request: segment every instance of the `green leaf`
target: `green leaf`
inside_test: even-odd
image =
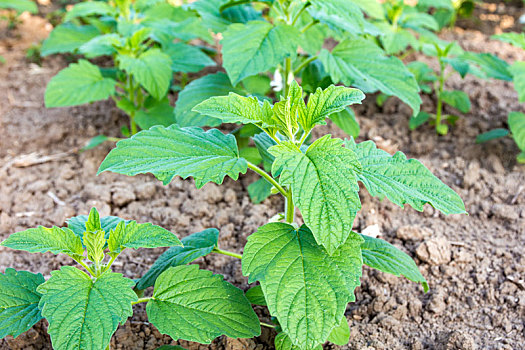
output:
[[[63,21],[66,22],[70,21],[75,18],[80,17],[85,17],[95,15],[107,15],[111,16],[115,15],[116,11],[114,8],[107,3],[102,1],[91,1],[77,4],[69,11],[66,14]]]
[[[298,232],[293,226],[283,223],[269,223],[259,228],[257,232],[248,237],[248,242],[243,253],[242,266],[243,274],[249,277],[249,283],[259,280],[267,302],[270,314],[277,317],[283,331],[288,334],[293,344],[302,348],[312,348],[326,341],[333,328],[337,326],[344,314],[347,303],[354,299],[353,291],[359,284],[362,262],[360,247],[362,240],[357,234],[352,233],[341,247],[330,256],[324,248],[318,245],[309,229],[304,225]]]
[[[205,132],[201,128],[190,127],[182,128],[176,125],[166,128],[156,126],[138,133],[132,137],[118,142],[116,148],[111,151],[102,163],[98,172],[110,171],[130,176],[145,173],[151,173],[165,184],[169,184],[176,175],[185,179],[192,176],[198,189],[208,182],[222,183],[225,176],[229,176],[236,181],[240,173],[247,173],[247,163],[245,159],[239,157],[239,152],[234,135],[225,135],[215,128]]]
[[[458,110],[463,113],[467,113],[471,110],[471,105],[469,97],[465,92],[459,90],[455,90],[451,91],[446,90],[441,93],[441,97],[444,103],[445,103]]]
[[[366,92],[373,92],[378,90],[386,94],[396,96],[406,103],[413,109],[414,115],[418,114],[422,102],[419,93],[419,87],[414,77],[403,64],[400,60],[394,57],[387,57],[381,49],[373,43],[365,39],[359,38],[344,41],[339,44],[330,52],[324,49],[320,53],[319,58],[329,73],[334,83],[341,82],[346,85],[352,85],[357,87]]]
[[[194,233],[181,239],[182,246],[178,246],[172,247],[162,254],[154,263],[149,270],[137,283],[136,287],[138,290],[142,290],[154,285],[156,280],[160,274],[170,267],[188,264],[200,257],[206,256],[211,253],[218,243],[219,231],[213,227],[200,232]]]
[[[89,230],[84,233],[83,238],[83,242],[86,247],[87,255],[88,259],[93,262],[98,264],[103,260],[104,256],[104,248],[106,245],[105,233],[101,230],[95,231],[89,231]]]
[[[253,203],[256,204],[260,203],[271,195],[271,190],[273,186],[269,182],[262,178],[261,178],[247,186],[247,190],[250,197]]]
[[[217,64],[210,57],[196,47],[183,43],[169,43],[171,44],[162,50],[171,58],[171,67],[174,72],[198,72],[204,68],[210,66],[214,66]]]
[[[525,102],[525,62],[521,61],[516,61],[510,66],[509,70],[513,77],[514,85],[515,89],[518,93],[520,103],[521,102]]]
[[[88,232],[96,232],[102,230],[101,222],[100,217],[98,211],[94,206],[90,211],[87,221],[85,223],[87,233]]]
[[[417,116],[410,118],[409,122],[409,126],[410,130],[414,130],[429,120],[431,116],[428,112],[420,111]]]
[[[354,111],[350,108],[346,108],[339,112],[332,114],[330,117],[331,120],[348,135],[354,137],[358,137],[360,132],[360,128],[359,124],[356,119]]]
[[[166,97],[159,101],[152,99],[154,103],[145,107],[148,109],[138,111],[135,116],[135,120],[141,129],[148,129],[156,125],[161,125],[166,127],[176,123],[176,121],[174,113],[174,109],[171,105],[168,97]]]
[[[80,152],[83,152],[94,148],[102,144],[108,140],[108,137],[104,135],[97,135],[89,140],[85,145],[85,146],[81,148]]]
[[[47,39],[43,42],[40,55],[45,56],[58,53],[72,53],[86,43],[95,37],[101,34],[99,30],[93,26],[90,25],[78,26],[71,23],[65,23],[59,25],[52,31]]]
[[[317,124],[326,124],[325,119],[335,113],[341,112],[345,110],[347,106],[354,104],[360,104],[365,97],[365,96],[360,90],[341,86],[336,86],[332,85],[324,90],[318,88],[315,93],[310,95],[306,109],[303,113],[300,109],[298,121],[301,126],[308,132]]]
[[[110,342],[111,337],[119,324],[123,324],[133,313],[131,303],[137,300],[137,295],[132,291],[133,282],[117,273],[106,272],[94,280],[85,273],[73,267],[65,266],[59,270],[51,272],[51,278],[46,282],[38,287],[37,291],[42,294],[39,306],[43,315],[49,322],[48,330],[54,349],[72,349],[95,350],[104,349]]]
[[[161,333],[166,334],[175,339],[183,339],[208,344],[216,337],[223,335],[233,338],[249,338],[260,335],[260,328],[259,321],[249,302],[242,291],[224,280],[222,275],[213,275],[211,271],[200,270],[197,265],[171,267],[160,275],[155,284],[153,296],[146,306],[149,321],[157,327]]]
[[[11,268],[7,268],[4,274],[0,273],[0,339],[5,338],[8,334],[15,338],[29,329],[42,318],[38,305],[41,295],[36,290],[39,285],[46,282],[41,274],[35,274],[25,271],[17,271]]]
[[[78,63],[71,64],[53,77],[47,86],[45,94],[45,103],[46,107],[61,107],[78,105],[95,101],[106,99],[115,94],[115,87],[116,81],[112,79],[103,77],[98,67],[85,60],[79,60]]]
[[[180,126],[216,126],[221,123],[218,119],[208,117],[192,111],[195,106],[207,99],[214,96],[222,96],[227,95],[231,92],[242,93],[239,89],[235,89],[231,84],[227,75],[221,72],[214,74],[210,74],[193,81],[184,88],[179,94],[175,109],[175,114],[177,122]]]
[[[230,92],[228,96],[222,96],[212,97],[200,103],[191,110],[220,120],[225,123],[237,123],[248,124],[252,123],[257,125],[261,125],[267,120],[264,113],[261,105],[256,97],[244,97],[232,92]]]
[[[12,234],[6,239],[0,245],[14,249],[27,251],[31,253],[44,253],[49,251],[54,254],[58,254],[62,253],[74,257],[82,256],[84,251],[80,238],[67,228],[61,228],[54,226],[51,228],[40,226],[39,227],[17,232]]]
[[[426,280],[422,275],[412,258],[408,255],[389,243],[383,240],[364,235],[360,235],[365,240],[361,247],[362,251],[363,261],[365,265],[396,276],[404,276],[408,279],[417,283],[421,283],[426,293],[430,289]]]
[[[112,55],[118,51],[114,48],[121,46],[121,38],[118,34],[112,33],[94,37],[94,38],[79,47],[79,52],[88,58],[93,58],[106,55]]]
[[[287,334],[283,332],[281,332],[276,336],[274,341],[275,349],[278,350],[302,350],[303,348],[294,345]],[[321,346],[320,344],[312,348],[312,350],[323,350],[322,344]]]
[[[261,12],[254,9],[251,4],[239,4],[236,6],[221,11],[221,6],[229,2],[229,0],[200,0],[189,3],[190,8],[196,10],[202,18],[204,23],[212,30],[216,33],[221,33],[225,31],[231,23],[245,23],[252,20],[261,19]]]
[[[259,21],[252,21],[245,24],[231,24],[223,34],[222,46],[223,64],[233,85],[237,85],[240,81],[249,76],[270,70],[278,65],[285,57],[295,57],[298,44],[297,39],[300,34],[297,29],[291,26],[280,24],[275,26],[267,22]]]
[[[497,128],[484,133],[480,134],[476,137],[476,143],[483,143],[492,140],[504,137],[508,135],[509,135],[509,130],[502,128]]]
[[[71,218],[66,221],[69,229],[73,231],[77,236],[82,237],[85,231],[87,230],[86,225],[87,220],[88,222],[88,215],[80,215]],[[119,222],[122,221],[129,222],[125,220],[115,216],[107,216],[100,218],[101,225],[101,229],[108,235],[111,230],[115,229]]]
[[[182,246],[181,241],[171,232],[159,226],[154,225],[150,223],[146,223],[138,224],[135,220],[128,223],[121,221],[114,230],[111,231],[108,240],[108,248],[113,253],[119,253],[126,248],[138,249],[139,248],[153,248],[173,246]]]
[[[159,49],[151,49],[136,57],[125,55],[119,55],[118,58],[120,62],[119,67],[135,77],[140,84],[154,97],[158,100],[162,99],[168,91],[172,77],[171,63],[172,64],[170,57],[164,53]]]
[[[426,168],[422,163],[415,159],[407,159],[403,152],[398,152],[393,156],[377,147],[372,141],[368,141],[356,144],[353,140],[349,140],[346,145],[355,152],[362,167],[362,172],[357,175],[358,179],[363,183],[372,196],[383,198],[386,196],[392,202],[402,207],[406,203],[419,211],[423,211],[423,206],[427,203],[447,215],[452,214],[466,213],[464,204],[459,195],[443,183]]]
[[[480,53],[467,52],[456,58],[459,60],[468,63],[468,71],[473,74],[484,79],[491,78],[508,81],[512,81],[512,76],[509,70],[509,64],[505,61],[490,53]]]
[[[342,346],[346,345],[349,343],[350,333],[350,329],[347,320],[345,316],[343,316],[338,326],[333,329],[328,339],[328,341],[337,345]]]
[[[308,13],[315,19],[335,30],[342,30],[354,34],[359,34],[363,33],[365,21],[363,14],[359,6],[348,0],[311,0],[310,2],[311,6],[307,7]]]
[[[501,40],[500,41],[512,44],[512,45],[525,50],[525,33],[517,33],[511,32],[509,33],[504,33],[496,35],[494,35],[490,38],[494,39]]]
[[[511,112],[508,117],[508,122],[511,133],[513,138],[521,151],[525,151],[525,114],[518,112]]]
[[[254,305],[267,306],[267,304],[262,289],[263,288],[259,285],[256,286],[251,288],[246,291],[245,295],[248,300]]]
[[[1,0],[0,3],[0,8],[3,9],[11,9],[16,11],[19,13],[26,11],[34,14],[38,12],[38,8],[34,1],[28,0]]]
[[[305,223],[312,231],[317,242],[325,247],[330,255],[346,241],[351,231],[356,213],[362,207],[358,194],[359,189],[356,174],[362,169],[354,152],[344,147],[341,139],[331,139],[330,135],[326,135],[313,143],[304,154],[297,147],[290,142],[284,142],[269,149],[270,153],[276,157],[272,167],[272,171],[282,168],[280,179],[282,184],[291,186],[294,203],[301,211]]]

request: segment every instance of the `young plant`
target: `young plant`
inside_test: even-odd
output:
[[[360,90],[333,85],[311,94],[305,104],[302,89],[294,80],[280,101],[273,105],[269,102],[232,93],[227,96],[213,97],[197,105],[193,110],[225,122],[254,125],[262,131],[253,138],[265,163],[271,166],[271,174],[240,156],[235,137],[215,129],[205,131],[197,127],[157,126],[140,132],[129,139],[120,141],[101,164],[99,172],[109,171],[129,175],[150,173],[167,185],[178,175],[184,179],[192,176],[198,189],[210,181],[221,185],[226,175],[235,180],[250,169],[270,184],[284,199],[284,212],[251,234],[242,254],[222,252],[242,260],[242,271],[251,283],[260,282],[247,293],[253,303],[266,304],[279,332],[275,346],[280,349],[317,349],[328,340],[339,343],[347,342],[348,326],[345,317],[346,304],[355,300],[354,290],[360,283],[362,264],[421,283],[427,291],[428,284],[410,257],[385,241],[352,232],[354,220],[361,207],[359,181],[363,184],[373,196],[386,197],[399,206],[407,204],[420,211],[427,202],[444,214],[465,213],[465,207],[460,197],[437,178],[417,160],[409,159],[401,152],[391,155],[377,148],[372,141],[357,143],[352,139],[344,140],[325,135],[308,146],[304,143],[316,126],[324,123],[327,117],[363,100],[364,95]],[[155,271],[149,274],[149,282],[138,282],[139,289],[152,284],[156,274],[165,268],[186,261],[187,250],[182,256],[179,248],[174,248],[155,263]],[[302,221],[296,218],[297,208],[302,213]],[[188,250],[203,252],[190,244]]]
[[[0,0],[0,9],[11,10],[5,15],[0,16],[0,19],[4,19],[8,21],[8,30],[14,29],[19,23],[19,16],[24,12],[28,12],[34,14],[38,12],[38,8],[34,1],[28,0]]]
[[[510,135],[515,141],[521,152],[518,154],[517,159],[519,163],[525,163],[525,114],[518,112],[511,112],[508,116],[508,123],[509,129],[500,128],[491,130],[485,133],[478,135],[477,142],[480,143]],[[512,80],[516,91],[520,102],[525,102],[525,62],[521,61],[516,61],[507,67],[510,78],[504,80]],[[493,36],[493,38],[510,44],[514,46],[525,50],[525,33],[505,33]]]
[[[66,254],[84,269],[64,265],[60,270],[53,271],[47,282],[42,275],[8,268],[0,277],[0,339],[10,335],[16,337],[26,331],[44,317],[49,323],[48,331],[54,348],[62,350],[77,349],[96,350],[109,349],[111,338],[119,324],[124,324],[133,313],[132,306],[139,303],[147,303],[146,310],[150,322],[163,332],[174,338],[205,343],[210,343],[213,338],[223,334],[232,337],[250,337],[260,335],[260,322],[243,292],[224,280],[222,276],[201,269],[196,265],[185,265],[189,259],[175,267],[166,268],[156,276],[155,287],[152,297],[139,297],[134,291],[135,282],[119,273],[112,272],[112,264],[125,249],[152,248],[171,246],[182,250],[182,242],[171,232],[149,223],[141,224],[111,216],[101,218],[94,207],[88,216],[78,216],[70,219],[67,227],[46,228],[41,226],[12,234],[0,245],[11,248],[36,253]],[[217,234],[212,230],[198,234],[207,237],[210,245],[209,253],[217,249]]]
[[[469,73],[484,79],[491,78],[510,80],[507,63],[491,54],[485,53],[474,53],[465,51],[456,43],[443,41],[431,34],[427,34],[419,38],[422,52],[430,57],[436,57],[439,64],[439,72],[437,77],[427,65],[421,62],[415,62],[408,65],[414,74],[423,92],[427,93],[431,92],[431,85],[434,85],[437,101],[435,115],[423,111],[410,120],[409,127],[413,130],[431,119],[431,124],[435,125],[436,132],[441,135],[446,135],[449,130],[449,125],[453,126],[460,117],[456,115],[444,115],[444,105],[447,105],[462,113],[468,113],[471,108],[470,98],[464,91],[456,90],[445,90],[445,84],[449,77],[456,72],[463,78]],[[447,73],[447,67],[454,69]]]
[[[181,72],[181,81],[187,80],[187,72],[196,72],[207,66],[215,65],[214,61],[198,48],[187,44],[190,39],[202,37],[211,42],[211,37],[195,14],[161,1],[154,2],[151,6],[148,2],[117,1],[115,6],[99,1],[78,3],[65,15],[65,23],[57,26],[43,44],[42,55],[66,52],[80,54],[90,59],[102,56],[112,57],[113,67],[100,68],[86,60],[82,59],[59,72],[48,84],[45,95],[46,107],[58,107],[78,105],[104,99],[111,97],[119,108],[130,117],[130,128],[123,128],[123,136],[134,135],[139,128],[146,129],[154,125],[170,125],[175,122],[173,115],[173,109],[168,98],[174,72]],[[90,143],[89,148],[111,138],[100,135]]]

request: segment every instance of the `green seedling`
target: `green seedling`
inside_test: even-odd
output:
[[[47,282],[42,275],[8,268],[0,277],[0,339],[10,335],[16,337],[26,331],[44,317],[49,323],[48,330],[54,348],[62,350],[78,349],[93,350],[109,349],[111,338],[119,324],[124,324],[133,313],[133,305],[146,302],[146,310],[149,321],[162,332],[174,338],[209,344],[213,338],[223,335],[235,338],[256,336],[260,334],[260,323],[243,291],[226,282],[221,275],[215,275],[210,271],[199,269],[198,265],[185,265],[194,258],[165,269],[156,276],[154,293],[151,297],[138,296],[133,289],[135,282],[119,273],[112,271],[113,264],[125,249],[154,248],[170,246],[189,251],[173,233],[149,223],[141,224],[111,216],[101,218],[94,207],[88,216],[80,216],[69,219],[67,227],[46,228],[41,226],[12,234],[0,245],[14,249],[37,253],[65,254],[75,261],[81,268],[66,265],[53,272]],[[208,252],[220,251],[217,247],[218,232],[214,229],[191,235],[207,239],[206,243],[211,245]]]
[[[164,1],[146,2],[117,1],[114,6],[102,1],[94,1],[76,4],[65,16],[64,23],[56,27],[43,43],[42,52],[44,56],[57,53],[72,53],[81,55],[89,59],[105,56],[112,58],[112,67],[99,67],[85,59],[81,59],[58,73],[48,84],[45,95],[46,107],[60,107],[77,105],[110,98],[114,100],[118,108],[125,112],[130,118],[130,126],[122,128],[124,137],[135,134],[139,128],[146,129],[154,125],[170,125],[174,123],[173,108],[170,103],[168,96],[175,71],[186,77],[188,72],[196,72],[207,66],[212,66],[216,63],[199,48],[188,44],[190,40],[201,37],[210,42],[211,37],[195,13],[171,5]],[[84,149],[91,148],[107,140],[115,140],[101,135],[91,141]]]
[[[0,0],[0,9],[10,10],[7,15],[0,16],[0,19],[8,20],[8,30],[12,30],[20,23],[19,16],[24,12],[28,12],[34,14],[38,12],[38,8],[35,2],[28,0]]]
[[[385,241],[352,231],[354,220],[361,207],[359,182],[363,184],[371,195],[388,199],[400,206],[408,204],[421,212],[426,202],[445,214],[465,213],[465,207],[460,197],[431,173],[423,164],[399,152],[392,156],[379,148],[371,141],[356,143],[353,139],[344,140],[325,135],[307,146],[305,142],[314,128],[336,113],[363,100],[364,95],[360,90],[333,85],[309,95],[308,102],[304,101],[302,88],[294,81],[276,104],[232,93],[227,96],[213,97],[197,105],[193,111],[230,123],[238,123],[255,126],[261,131],[253,137],[263,160],[271,169],[270,174],[241,156],[234,136],[215,129],[205,131],[199,127],[156,126],[119,142],[101,164],[99,172],[110,171],[131,176],[150,172],[167,186],[177,175],[185,179],[192,176],[198,189],[210,182],[221,184],[226,176],[235,180],[249,169],[269,183],[273,192],[284,197],[284,211],[250,235],[242,254],[222,251],[226,255],[241,259],[243,273],[250,283],[259,282],[247,294],[252,303],[266,305],[278,332],[276,343],[277,349],[319,349],[327,340],[340,345],[348,342],[348,326],[345,316],[347,304],[355,300],[354,289],[359,285],[363,264],[422,284],[426,292],[428,285],[410,256]],[[138,290],[153,285],[156,275],[164,269],[186,261],[188,254],[199,256],[207,253],[196,244],[202,239],[195,238],[194,243],[183,241],[185,249],[171,248],[154,264],[155,270],[147,273],[148,279],[137,282]],[[298,209],[302,215],[302,226],[296,216]]]

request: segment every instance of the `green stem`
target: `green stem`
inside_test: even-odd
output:
[[[306,140],[308,136],[311,133],[309,132],[304,131],[303,135],[300,140],[299,143],[299,147],[301,147]]]
[[[220,249],[216,247],[211,251],[218,254],[220,254],[225,255],[233,257],[240,259],[242,259],[242,255],[232,252]]]
[[[112,256],[110,260],[106,266],[104,267],[102,272],[105,272],[109,270],[114,262],[117,258],[119,254],[115,254],[117,255]]]
[[[290,79],[290,75],[293,74],[292,67],[291,58],[287,57],[285,60],[284,74],[283,78],[284,84],[284,96],[285,100],[288,97],[289,91],[291,85],[291,81],[294,78]]]
[[[255,2],[259,3],[260,2],[267,5],[269,3],[267,3],[263,1],[245,0],[242,0],[238,1],[232,1],[220,6],[219,11],[221,13],[227,9],[232,7],[244,4]]]
[[[146,298],[140,298],[136,301],[131,303],[133,305],[150,301],[153,298],[149,297],[144,297]]]
[[[282,195],[286,197],[287,196],[287,192],[276,180],[263,170],[258,167],[250,162],[246,162],[248,163],[248,168],[249,168],[260,175],[262,177],[274,186]]]
[[[440,74],[439,79],[438,98],[436,112],[436,130],[438,130],[441,123],[442,113],[442,96],[444,85],[444,81],[445,65],[440,58]]]
[[[295,207],[293,201],[292,193],[291,189],[287,192],[286,197],[286,211],[285,218],[286,222],[290,224],[294,222],[295,211]]]
[[[308,1],[302,8],[296,15],[292,20],[292,25],[295,25],[297,21],[300,17],[303,12],[305,11],[308,6],[310,6],[310,4]]]
[[[317,54],[316,56],[312,56],[307,59],[300,64],[294,71],[294,75],[297,75],[303,69],[307,67],[311,62],[315,61],[318,57]]]
[[[314,20],[312,21],[304,27],[301,29],[301,33],[304,33],[313,26],[317,24],[318,23],[320,22],[318,20]]]
[[[86,264],[81,260],[74,259],[74,260],[88,271],[92,276],[96,277],[95,271],[94,271]]]
[[[123,140],[125,138],[109,137],[108,136],[107,141],[116,142]]]
[[[263,322],[260,322],[260,325],[265,327],[272,328],[276,328],[276,326],[274,325]]]

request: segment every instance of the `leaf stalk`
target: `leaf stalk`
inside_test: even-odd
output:
[[[287,192],[276,180],[263,170],[261,169],[257,166],[247,161],[248,165],[248,169],[249,168],[258,174],[274,186],[282,195],[286,197],[287,196]]]
[[[211,251],[218,254],[220,254],[225,255],[233,257],[240,259],[242,259],[242,255],[232,252],[220,249],[217,247],[216,247]]]

